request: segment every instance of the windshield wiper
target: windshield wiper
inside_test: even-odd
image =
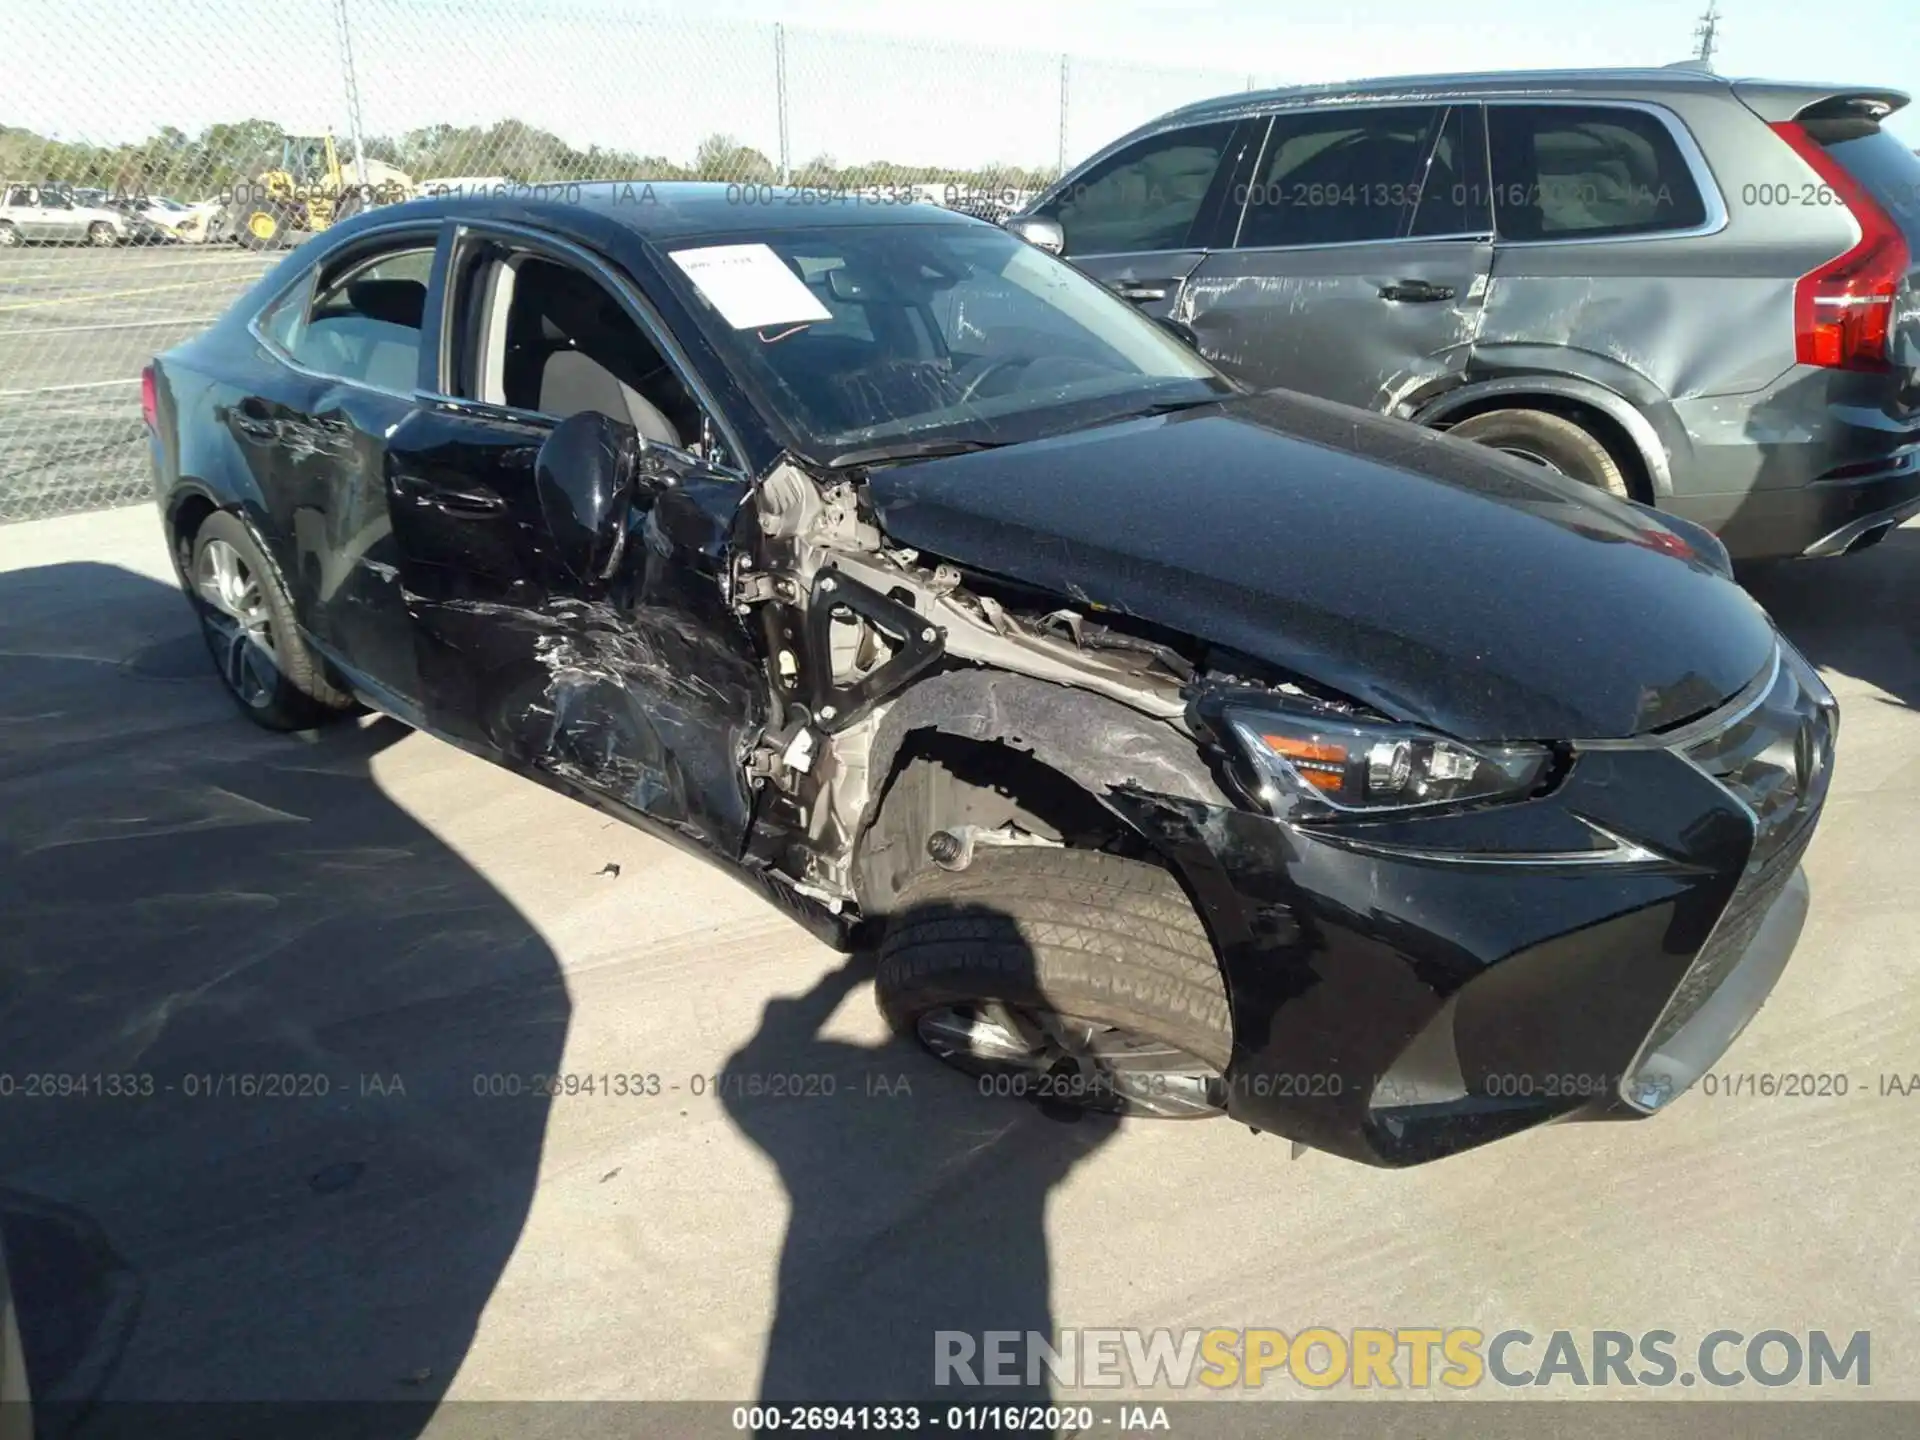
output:
[[[908,441],[842,452],[826,460],[827,468],[842,468],[888,462],[941,457],[997,448],[1017,442],[970,439],[930,439],[919,441]]]
[[[1216,395],[1178,399],[1166,399],[1117,411],[1101,416],[1089,423],[1093,425],[1103,425],[1129,420],[1151,417],[1219,403],[1228,397]]]

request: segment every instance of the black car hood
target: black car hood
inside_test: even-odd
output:
[[[990,451],[872,470],[868,487],[883,528],[898,543],[1252,655],[1405,721],[1427,724],[1464,739],[1617,739],[1685,721],[1730,697],[1770,659],[1775,632],[1761,608],[1651,514],[1540,468],[1413,425],[1292,393],[1272,392]]]

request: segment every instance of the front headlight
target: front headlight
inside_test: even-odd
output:
[[[1271,813],[1306,818],[1353,812],[1385,812],[1422,807],[1520,799],[1534,792],[1546,776],[1554,757],[1546,747],[1528,744],[1469,745],[1414,727],[1291,709],[1229,705],[1222,713],[1251,769],[1254,795]]]

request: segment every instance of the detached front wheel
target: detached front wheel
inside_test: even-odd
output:
[[[930,870],[904,891],[882,935],[875,994],[890,1025],[940,1060],[978,1079],[983,1094],[1012,1096],[1108,1113],[1158,1118],[1210,1118],[1224,1112],[1232,1030],[1227,997],[1213,948],[1189,899],[1171,874],[1153,865],[1094,850],[984,846],[962,872]]]

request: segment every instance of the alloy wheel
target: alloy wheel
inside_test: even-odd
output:
[[[202,619],[222,677],[240,700],[253,709],[264,709],[273,702],[280,674],[272,620],[261,581],[234,546],[217,538],[206,541],[194,563],[193,585],[202,603]]]
[[[1033,1010],[996,1000],[941,1006],[922,1015],[915,1024],[919,1040],[933,1055],[958,1069],[985,1078],[1008,1077],[1007,1094],[1059,1100],[1091,1110],[1175,1119],[1211,1117],[1224,1110],[1223,1077],[1215,1066],[1166,1041],[1100,1021]]]
[[[1523,447],[1511,445],[1504,445],[1497,447],[1502,453],[1556,473],[1567,473],[1538,452]]]

